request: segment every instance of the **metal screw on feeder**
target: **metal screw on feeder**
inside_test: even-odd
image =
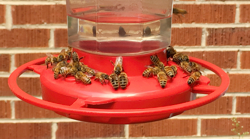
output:
[[[129,81],[128,88],[114,90],[111,86],[92,81],[91,85],[87,85],[76,83],[73,77],[54,79],[52,70],[43,65],[46,58],[38,59],[25,64],[16,69],[11,75],[9,79],[9,87],[17,97],[27,102],[40,107],[54,111],[59,114],[74,119],[84,121],[115,124],[125,124],[146,122],[168,118],[180,114],[184,111],[204,105],[224,95],[229,85],[229,77],[222,69],[208,62],[191,57],[189,57],[190,61],[195,62],[212,71],[219,75],[222,81],[219,87],[208,85],[210,81],[207,77],[201,76],[195,87],[187,84],[186,73],[182,72],[180,68],[176,69],[179,71],[174,78],[168,81],[165,88],[161,88],[158,83],[154,78],[143,78],[142,74],[146,66],[151,64],[150,55],[157,55],[162,62],[166,64],[167,59],[163,51],[170,43],[172,8],[172,0],[156,0],[153,4],[150,0],[129,2],[125,0],[120,1],[110,0],[87,1],[71,0],[67,0],[68,28],[68,36],[69,44],[80,57],[84,57],[84,63],[92,68],[105,73],[111,74],[114,69],[114,67],[110,61],[115,61],[117,57],[122,56],[123,60],[122,67],[128,77]],[[35,98],[21,90],[17,85],[16,80],[25,70],[32,70],[40,75],[40,79],[42,87],[42,99]],[[208,95],[196,100],[195,97],[197,93],[207,94]],[[173,62],[168,60],[168,65],[174,65],[180,67]]]

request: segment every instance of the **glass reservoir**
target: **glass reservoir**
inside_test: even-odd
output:
[[[158,51],[169,45],[171,40],[171,28],[172,6],[172,0],[96,0],[66,0],[67,4],[68,24],[68,42],[70,46],[93,54],[121,56],[138,55],[150,53]]]

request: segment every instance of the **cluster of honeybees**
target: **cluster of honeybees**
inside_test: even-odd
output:
[[[161,87],[164,88],[166,85],[168,79],[170,78],[172,79],[177,73],[177,67],[173,65],[171,66],[165,66],[159,59],[157,55],[154,55],[150,56],[150,59],[153,64],[153,66],[147,66],[149,67],[145,70],[144,71],[142,75],[144,75],[142,76],[149,78],[147,77],[157,76],[157,78],[159,82]]]
[[[53,66],[52,70],[54,73],[54,78],[57,79],[61,76],[61,77],[65,78],[69,75],[74,76],[76,80],[76,81],[80,81],[84,83],[85,84],[91,84],[91,78],[95,76],[94,80],[98,80],[101,84],[105,84],[110,81],[110,82],[114,89],[118,89],[120,85],[122,89],[125,89],[128,83],[128,81],[127,76],[125,72],[123,72],[122,61],[122,57],[117,58],[115,64],[111,61],[114,66],[114,70],[112,74],[110,76],[107,74],[96,70],[89,67],[81,62],[80,61],[83,57],[79,58],[78,54],[75,52],[73,52],[71,47],[70,46],[68,50],[63,49],[57,57],[54,56],[50,54],[47,54],[48,57],[46,58],[45,63],[48,69],[49,65]],[[69,63],[67,62],[70,61]]]
[[[112,85],[115,90],[119,88],[119,86],[123,89],[125,89],[127,87],[128,83],[128,78],[126,73],[124,72],[122,64],[123,60],[124,59],[120,56],[121,57],[117,57],[115,63],[114,63],[111,61],[110,61],[113,65],[114,66],[114,70],[113,71],[111,75],[110,73],[109,79],[110,77],[110,81]]]
[[[190,62],[188,56],[182,53],[178,53],[173,47],[169,46],[166,50],[166,54],[167,60],[168,61],[171,59],[180,66],[180,67],[189,77],[187,81],[187,82],[189,85],[193,84],[197,81],[198,81],[201,75],[202,75],[200,69],[200,65],[194,62]],[[157,78],[159,82],[161,87],[164,88],[166,85],[167,81],[170,77],[171,80],[177,73],[177,67],[173,65],[171,66],[166,66],[161,62],[157,56],[158,55],[152,55],[150,58],[154,66],[155,67],[150,66],[144,71],[142,75],[145,77],[152,77],[153,75],[157,76]]]
[[[194,83],[199,80],[199,79],[202,74],[200,70],[201,70],[201,69],[200,65],[194,62],[190,62],[188,56],[182,53],[178,53],[173,47],[169,46],[166,50],[167,62],[170,58],[171,59],[181,67],[181,69],[189,75],[191,76],[188,79],[187,83],[190,85]]]

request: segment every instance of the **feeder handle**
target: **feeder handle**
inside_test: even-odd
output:
[[[31,70],[28,67],[32,65],[39,65],[44,63],[45,58],[41,58],[27,63],[17,68],[10,76],[8,80],[8,84],[11,90],[16,96],[25,101],[33,104],[40,107],[58,112],[68,113],[80,115],[91,116],[114,117],[126,117],[131,116],[135,117],[143,115],[143,116],[160,115],[165,112],[168,113],[173,113],[182,112],[194,108],[207,104],[220,97],[225,93],[228,88],[230,81],[228,75],[221,69],[217,66],[206,61],[191,57],[189,57],[191,61],[195,62],[212,71],[216,73],[221,79],[221,86],[214,88],[216,90],[204,97],[191,101],[183,103],[167,106],[153,108],[141,109],[105,109],[83,108],[76,108],[71,106],[63,105],[42,100],[28,94],[19,88],[16,81],[19,76],[27,70]]]

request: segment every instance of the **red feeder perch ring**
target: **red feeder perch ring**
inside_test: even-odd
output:
[[[200,81],[193,87],[187,85],[187,78],[182,78],[185,74],[179,70],[176,77],[171,81],[168,82],[166,88],[162,89],[159,85],[156,79],[152,78],[148,79],[141,76],[142,72],[146,68],[140,65],[146,65],[150,62],[141,63],[141,61],[149,60],[149,55],[145,56],[139,57],[124,57],[124,67],[129,77],[130,85],[125,90],[119,89],[115,91],[110,85],[101,85],[100,83],[93,81],[91,85],[85,85],[71,80],[74,78],[60,78],[56,80],[54,79],[52,70],[43,66],[45,58],[41,58],[27,63],[17,68],[10,76],[8,82],[10,88],[15,95],[24,101],[37,106],[54,111],[57,113],[70,118],[83,121],[116,124],[127,124],[153,121],[171,117],[179,114],[187,110],[195,108],[209,103],[222,96],[228,88],[230,80],[227,74],[221,69],[215,65],[205,61],[196,58],[190,57],[190,61],[193,61],[214,72],[221,78],[221,84],[219,87],[207,85],[210,81],[207,77],[201,76]],[[26,93],[18,87],[16,80],[25,70],[32,70],[40,74],[41,85],[43,92],[43,101]],[[109,71],[111,72],[113,67],[109,61],[114,61],[116,57],[100,56],[91,57],[92,61],[87,58],[85,64],[90,65],[94,61],[98,61],[103,64],[101,66],[96,64],[93,68],[102,71],[103,65],[105,65],[104,72]],[[194,99],[195,93],[207,94],[207,96],[198,99]],[[82,53],[78,55],[84,55],[89,58],[91,54]],[[128,62],[133,63],[132,68],[130,68]],[[136,66],[141,67],[141,69],[134,69]],[[160,58],[163,53],[158,53]],[[172,61],[170,64],[174,64]]]

